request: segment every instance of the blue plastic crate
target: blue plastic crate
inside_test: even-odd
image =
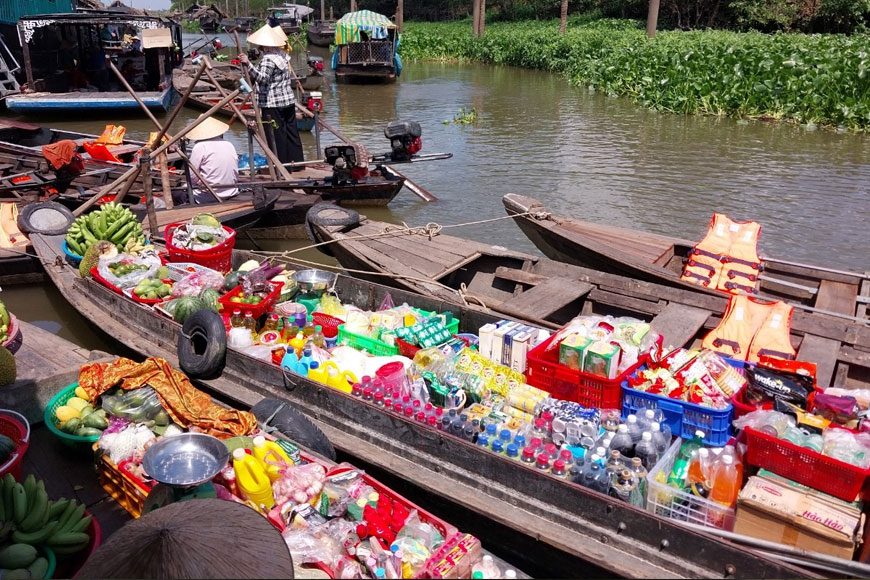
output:
[[[705,433],[704,444],[711,446],[725,446],[731,436],[731,426],[734,410],[732,403],[725,410],[717,410],[678,400],[633,389],[629,386],[627,378],[622,384],[623,397],[622,414],[623,418],[630,414],[637,414],[648,408],[662,410],[664,417],[664,423],[668,425],[673,435],[687,439],[694,437],[694,433],[699,430]],[[646,368],[645,364],[628,378],[636,377],[637,373]]]

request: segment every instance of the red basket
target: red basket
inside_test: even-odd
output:
[[[324,337],[329,338],[333,338],[337,336],[338,332],[338,326],[345,323],[345,321],[333,316],[320,312],[314,312],[312,315],[313,324],[321,326]]]
[[[193,251],[176,247],[172,243],[172,238],[176,228],[186,223],[176,222],[166,226],[164,233],[165,244],[170,262],[191,262],[225,273],[232,269],[232,252],[235,241],[235,231],[227,226],[221,226],[229,234],[225,241],[208,250],[200,251]]]
[[[546,352],[546,347],[553,342],[558,335],[554,335],[528,352],[526,376],[529,384],[549,392],[556,398],[573,401],[590,408],[622,409],[621,382],[636,371],[647,359],[646,355],[641,356],[636,364],[628,368],[612,380],[606,378],[581,372],[567,367],[558,363],[558,347]]]
[[[91,269],[91,274],[94,279],[102,285],[111,290],[119,294],[123,294],[123,290],[120,288],[114,285],[99,274],[98,269],[95,267]]]
[[[9,327],[7,330],[7,340],[1,345],[14,355],[20,348],[23,342],[23,333],[15,315],[10,314],[10,320]]]
[[[270,310],[280,296],[283,282],[274,282],[270,281],[274,288],[259,304],[248,304],[237,302],[233,302],[231,298],[242,293],[242,287],[238,286],[218,299],[218,302],[224,306],[224,311],[232,312],[236,309],[240,310],[243,316],[246,312],[251,312],[254,318],[258,318]]]
[[[869,471],[789,442],[748,427],[743,430],[746,436],[747,448],[746,460],[749,464],[767,469],[779,475],[834,496],[845,501],[852,502],[860,495],[864,498],[869,496],[863,492]]]
[[[131,289],[128,294],[135,302],[147,305],[152,305],[161,303],[166,300],[171,299],[171,296],[155,299],[148,299],[142,298],[136,295]],[[167,278],[162,280],[163,282],[172,285],[175,283],[171,278]]]
[[[29,423],[23,415],[14,411],[13,410],[0,410],[0,434],[7,436],[15,443],[17,447],[8,460],[2,465],[0,465],[0,476],[10,473],[17,480],[21,480],[22,462],[23,458],[29,446],[30,436],[30,428]]]

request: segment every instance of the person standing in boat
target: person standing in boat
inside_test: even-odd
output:
[[[246,54],[239,54],[239,60],[242,65],[247,67],[258,94],[258,101],[262,114],[264,127],[270,142],[274,144],[276,155],[282,163],[299,162],[304,161],[304,153],[296,122],[295,96],[292,87],[292,80],[288,58],[282,51],[286,40],[266,24],[248,37],[248,42],[262,47],[263,55],[256,67],[252,64]]]
[[[197,170],[206,182],[215,189],[215,193],[222,198],[226,199],[238,195],[239,191],[237,187],[216,189],[212,186],[220,184],[238,183],[238,154],[233,144],[223,139],[224,133],[229,129],[229,125],[210,116],[186,135],[188,139],[196,142],[189,156],[191,166]],[[214,201],[210,193],[201,186],[201,182],[194,174],[191,178],[195,189],[195,198],[198,203]]]

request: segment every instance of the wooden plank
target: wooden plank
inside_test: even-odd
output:
[[[544,318],[586,295],[594,288],[591,284],[579,282],[565,278],[554,277],[534,287],[503,303],[505,307],[517,312],[526,312],[540,318]]]
[[[711,312],[707,310],[680,304],[671,303],[665,306],[662,310],[651,322],[652,328],[661,334],[666,344],[678,347],[684,345],[694,338],[703,327]]]
[[[519,270],[502,266],[496,267],[495,277],[523,284],[534,286],[545,282],[550,279],[550,277],[537,275],[523,270]]]
[[[827,280],[822,280],[820,284],[815,304],[815,308],[849,315],[854,315],[858,290],[857,284],[853,284],[840,282],[834,282]]]
[[[666,303],[653,302],[633,297],[596,288],[589,295],[589,300],[603,305],[607,305],[637,313],[652,316],[659,314]],[[594,311],[599,313],[599,310]]]
[[[810,335],[805,335],[797,354],[797,359],[806,361],[816,363],[817,367],[817,384],[823,388],[826,388],[832,384],[837,363],[837,359],[840,352],[841,344],[837,341],[816,336]]]

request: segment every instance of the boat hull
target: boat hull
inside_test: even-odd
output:
[[[379,65],[366,66],[358,65],[343,65],[339,64],[335,69],[336,80],[339,82],[362,84],[368,84],[391,83],[396,81],[397,76],[395,67],[391,66]]]
[[[39,113],[65,111],[121,111],[140,110],[140,106],[134,98],[127,92],[93,93],[42,93],[20,94],[8,97],[5,102],[10,110],[23,113]],[[167,111],[174,91],[171,87],[162,91],[142,92],[137,94],[149,109],[157,111]]]
[[[313,23],[307,30],[307,34],[308,42],[316,46],[327,47],[331,45],[334,41],[335,35],[335,30],[333,26],[332,30],[327,29],[315,28]]]

